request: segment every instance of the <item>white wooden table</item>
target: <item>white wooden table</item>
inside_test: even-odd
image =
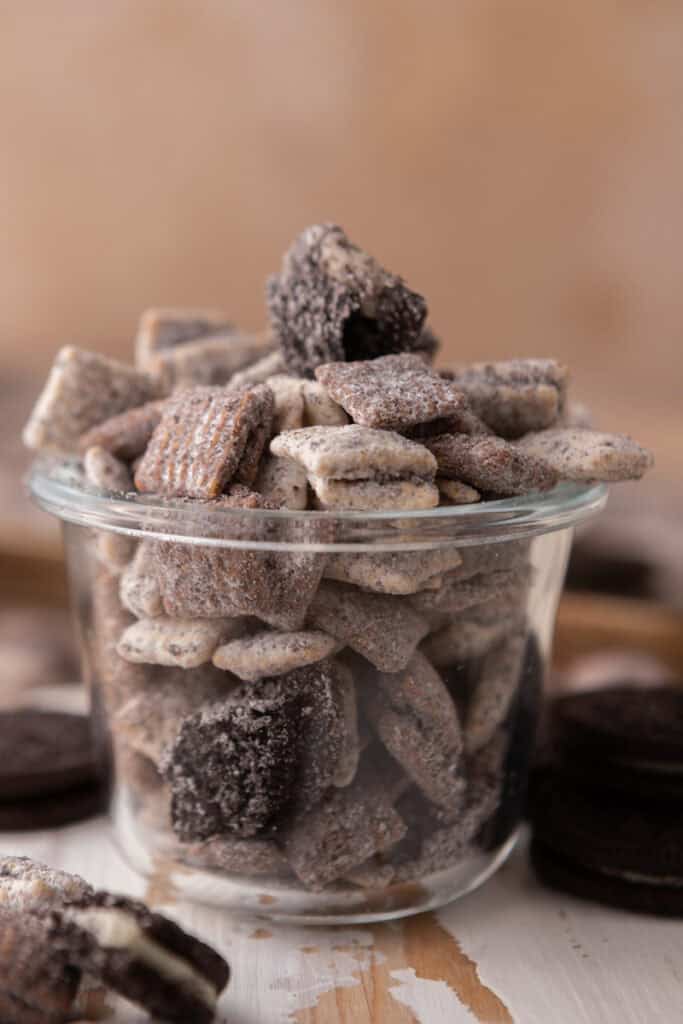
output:
[[[510,860],[483,888],[444,910],[387,925],[346,928],[305,928],[235,917],[214,909],[177,903],[167,885],[142,879],[124,862],[113,843],[107,821],[102,819],[48,833],[0,834],[1,853],[28,855],[83,875],[90,883],[147,899],[219,949],[231,963],[234,977],[220,1004],[220,1021],[226,1024],[542,1024],[675,1024],[683,1019],[683,924],[604,909],[541,889],[530,873],[523,843]],[[139,1024],[148,1018],[121,1002],[108,1020]]]

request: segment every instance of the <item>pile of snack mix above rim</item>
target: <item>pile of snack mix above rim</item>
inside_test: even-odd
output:
[[[314,891],[341,882],[369,887],[426,874],[452,863],[496,807],[501,785],[501,747],[495,741],[530,653],[522,610],[530,579],[527,541],[485,547],[382,554],[271,553],[147,540],[102,533],[96,539],[102,574],[95,584],[95,618],[109,642],[99,670],[118,754],[131,782],[157,795],[147,819],[174,837],[179,858],[203,867],[288,878]],[[213,509],[393,512],[459,505],[550,490],[558,483],[638,479],[652,464],[652,456],[629,437],[591,430],[586,409],[567,399],[567,369],[553,359],[521,359],[436,370],[431,366],[439,343],[426,322],[426,301],[353,244],[337,225],[308,227],[294,242],[267,288],[270,331],[246,336],[214,310],[152,310],[143,316],[135,343],[135,368],[70,346],[60,351],[23,436],[33,450],[80,458],[86,487],[181,500],[205,514]],[[443,667],[473,656],[484,658],[476,691],[462,715],[439,673]],[[411,813],[419,820],[420,845],[410,844]],[[378,861],[383,852],[404,848],[405,857]],[[448,624],[454,613],[463,614],[456,631]],[[324,515],[315,526],[327,540]]]

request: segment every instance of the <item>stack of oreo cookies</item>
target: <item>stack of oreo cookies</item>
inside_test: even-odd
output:
[[[676,917],[683,915],[683,687],[674,685],[648,690],[624,686],[564,696],[554,700],[550,708],[547,733],[531,785],[530,814],[533,825],[531,861],[542,882],[573,895],[640,912]]]

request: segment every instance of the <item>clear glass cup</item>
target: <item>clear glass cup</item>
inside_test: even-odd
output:
[[[480,885],[507,858],[517,836],[543,681],[573,528],[604,507],[605,487],[564,485],[547,494],[409,513],[301,512],[217,508],[215,504],[107,494],[84,483],[77,461],[36,463],[29,483],[35,500],[63,522],[67,563],[100,759],[110,785],[110,808],[117,840],[130,862],[145,875],[163,873],[183,897],[280,919],[327,923],[375,922],[440,906]]]

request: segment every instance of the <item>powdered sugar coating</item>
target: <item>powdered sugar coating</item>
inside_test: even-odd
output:
[[[140,619],[125,629],[117,646],[117,654],[126,660],[136,663],[194,668],[208,662],[219,645],[243,630],[243,619],[177,619],[160,616],[152,619]]]
[[[330,656],[339,646],[338,641],[323,632],[306,630],[290,632],[261,631],[239,638],[217,648],[213,656],[213,664],[220,669],[231,672],[242,680],[253,681],[266,677],[281,675],[301,666],[313,664]]]
[[[543,461],[560,479],[579,481],[599,481],[614,482],[640,478],[654,463],[653,454],[625,435],[606,433],[587,429],[566,427],[527,435],[517,443],[518,449],[529,456]]]
[[[484,659],[479,679],[469,703],[465,727],[465,743],[468,754],[476,753],[490,741],[507,715],[515,695],[521,673],[526,641],[526,636],[522,633],[507,636],[489,652]]]
[[[354,584],[362,589],[382,593],[399,595],[414,594],[419,591],[433,578],[458,567],[462,561],[461,555],[452,547],[417,552],[394,552],[378,554],[354,553],[342,553],[330,556],[327,561],[324,574],[326,578]]]
[[[249,485],[256,476],[261,452],[273,416],[273,396],[269,389],[260,384],[252,388],[234,392],[219,388],[195,388],[175,394],[165,403],[161,421],[155,430],[135,474],[135,482],[139,492],[181,497],[216,498],[232,479]]]
[[[378,483],[388,478],[413,476],[432,481],[436,471],[436,459],[424,446],[408,440],[397,433],[352,424],[338,427],[317,426],[284,433],[273,439],[270,449],[273,454],[293,458],[302,464],[309,475],[327,478],[352,480],[375,479]]]
[[[143,540],[139,544],[132,560],[122,573],[119,592],[122,605],[138,618],[153,618],[164,613],[160,590],[155,571],[156,560],[155,555],[156,549],[153,542]]]
[[[269,335],[250,335],[231,330],[184,342],[173,347],[166,348],[151,355],[147,362],[148,371],[158,380],[163,393],[168,394],[175,390],[197,386],[215,386],[227,384],[236,372],[248,367],[272,349],[273,343]]]
[[[539,490],[548,490],[557,484],[558,474],[548,463],[535,455],[532,450],[525,450],[501,438],[489,436],[469,436],[462,434],[448,434],[424,440],[424,444],[436,457],[440,476],[451,477],[468,484],[480,491],[502,496],[520,495]]]
[[[332,398],[342,406],[355,422],[368,427],[402,430],[456,414],[467,405],[464,395],[449,381],[445,380],[429,367],[420,356],[408,353],[380,357],[369,361],[347,363],[339,362],[322,365],[315,370],[316,377],[325,387]]]
[[[96,425],[80,437],[78,445],[80,451],[84,452],[93,445],[104,448],[114,456],[126,462],[130,462],[138,458],[145,450],[153,433],[161,418],[163,402],[155,400],[117,414]]]
[[[438,503],[438,490],[431,482],[418,478],[377,480],[345,480],[331,479],[310,474],[309,481],[316,498],[315,506],[324,510],[389,511],[406,511],[436,507]]]
[[[138,368],[147,371],[149,363],[157,353],[170,350],[179,345],[221,331],[231,330],[232,326],[223,311],[207,308],[151,308],[142,313],[138,326],[135,342],[135,363]]]
[[[87,449],[83,458],[84,469],[86,480],[98,488],[105,491],[127,493],[133,489],[133,483],[129,468],[120,460],[101,447],[94,446]]]
[[[305,469],[298,463],[290,459],[267,454],[261,459],[258,475],[254,483],[255,490],[274,505],[292,510],[305,510],[308,505],[308,480]]]

